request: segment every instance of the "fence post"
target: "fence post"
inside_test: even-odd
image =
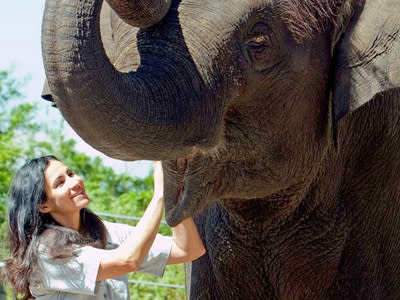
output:
[[[190,300],[191,280],[192,262],[188,262],[184,264],[185,270],[185,284],[186,300]]]
[[[6,300],[7,298],[5,290],[2,284],[0,284],[0,300]]]
[[[6,292],[2,283],[1,281],[0,283],[0,300],[6,300],[7,296],[6,298]],[[0,261],[0,269],[4,268],[5,267],[5,263],[2,261]]]

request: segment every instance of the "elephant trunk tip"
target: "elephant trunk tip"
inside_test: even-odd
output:
[[[107,0],[108,3],[115,12],[123,21],[132,26],[140,28],[146,28],[154,25],[160,22],[165,16],[169,10],[172,0],[136,0],[132,1],[126,0]]]

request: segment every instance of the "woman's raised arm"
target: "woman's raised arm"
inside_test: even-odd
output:
[[[147,256],[157,234],[162,217],[164,208],[163,191],[163,182],[161,162],[154,162],[154,195],[143,216],[137,225],[133,233],[117,248],[113,250],[109,250],[103,257],[100,265],[97,277],[97,281],[120,276],[130,272],[137,271],[145,258]]]

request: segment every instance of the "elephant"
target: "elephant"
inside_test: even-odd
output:
[[[42,48],[48,88],[42,97],[54,102],[66,120],[85,141],[108,156],[123,160],[163,160],[166,220],[172,226],[193,215],[207,251],[206,255],[191,263],[188,296],[195,299],[400,299],[400,6],[397,0],[110,0],[47,0],[42,26]]]

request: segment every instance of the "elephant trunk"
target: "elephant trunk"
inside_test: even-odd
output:
[[[151,26],[161,21],[168,11],[171,5],[171,0],[106,0],[118,16],[127,23],[135,27],[142,28],[146,28]]]
[[[102,0],[47,0],[42,30],[42,47],[44,63],[49,86],[54,96],[54,101],[71,127],[88,143],[108,156],[124,160],[135,160],[139,159],[158,160],[172,159],[190,154],[195,146],[201,148],[209,148],[215,144],[221,115],[215,108],[206,105],[204,84],[189,56],[181,54],[179,58],[171,56],[171,48],[158,41],[162,45],[157,49],[167,49],[163,54],[147,45],[154,45],[155,41],[150,41],[142,47],[149,49],[141,58],[142,64],[136,72],[126,73],[118,72],[107,58],[101,40],[99,30],[99,15]]]

